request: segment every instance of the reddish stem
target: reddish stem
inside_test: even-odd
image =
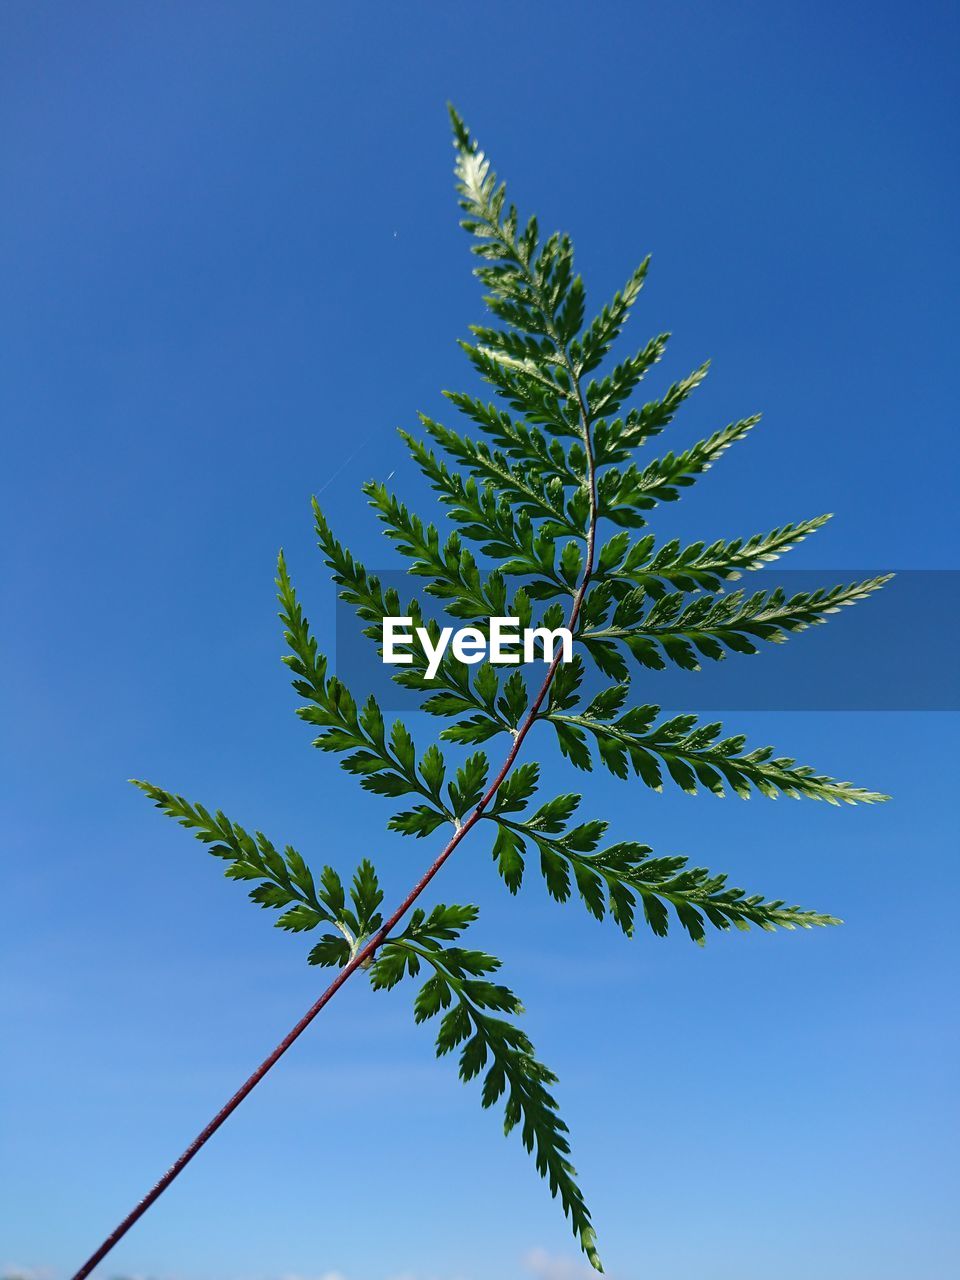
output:
[[[499,771],[474,811],[457,830],[432,864],[374,936],[345,965],[318,999],[196,1137],[149,1191],[73,1276],[71,1280],[84,1280],[167,1188],[232,1113],[298,1038],[353,973],[372,957],[471,829],[481,818],[511,769],[525,738],[535,722],[552,683],[562,656],[560,647]],[[585,443],[590,500],[586,564],[568,619],[568,628],[573,631],[592,575],[597,517],[596,474],[586,406],[577,379],[573,377]]]

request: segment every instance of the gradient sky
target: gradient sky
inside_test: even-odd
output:
[[[205,852],[125,783],[135,775],[181,791],[344,869],[374,854],[393,898],[419,873],[430,849],[383,833],[389,810],[309,747],[282,669],[271,577],[281,543],[321,636],[333,629],[333,595],[311,541],[311,493],[360,556],[394,566],[358,486],[390,472],[405,497],[426,494],[394,433],[420,410],[447,416],[440,388],[475,384],[453,340],[483,316],[452,194],[444,99],[454,98],[526,208],[573,232],[591,300],[600,305],[648,250],[655,262],[629,338],[676,332],[656,388],[711,356],[714,370],[664,449],[762,408],[765,422],[655,526],[663,536],[742,536],[827,510],[838,517],[791,558],[791,568],[945,568],[955,566],[958,13],[948,4],[320,4],[49,4],[8,0],[0,15],[4,625],[3,1102],[0,1269],[65,1279],[315,997],[322,977],[305,965],[306,941],[275,931]],[[618,1280],[941,1280],[957,1268],[955,719],[945,714],[736,712],[727,725],[896,799],[876,809],[683,797],[595,775],[586,808],[664,852],[686,852],[754,889],[844,916],[844,929],[805,934],[631,940],[549,900],[535,877],[516,901],[502,891],[482,840],[463,845],[436,893],[483,906],[473,937],[502,956],[541,1055],[560,1075],[559,1095],[610,1273]],[[411,990],[375,995],[352,983],[100,1271],[181,1280],[575,1280],[577,1246],[526,1157],[411,1020]],[[844,619],[809,640],[841,658]],[[929,661],[925,648],[903,644],[903,665]],[[547,786],[570,788],[569,774],[551,765]]]

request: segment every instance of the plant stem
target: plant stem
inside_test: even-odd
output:
[[[71,1280],[84,1280],[176,1178],[225,1121],[298,1038],[353,973],[372,957],[468,833],[481,818],[511,769],[548,693],[562,657],[562,647],[556,655],[500,769],[474,811],[459,827],[439,855],[377,932],[348,962],[311,1007],[225,1104],[127,1216],[117,1226],[73,1276]],[[590,433],[589,415],[577,374],[563,345],[555,338],[556,345],[575,388],[586,454],[590,506],[585,568],[570,611],[567,626],[572,631],[578,618],[593,570],[597,514],[596,469]]]

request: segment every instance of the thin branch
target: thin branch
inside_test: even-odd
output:
[[[509,773],[549,691],[562,657],[559,649],[527,714],[500,769],[475,809],[456,831],[439,855],[373,937],[353,955],[318,999],[191,1143],[150,1190],[73,1276],[71,1280],[84,1280],[159,1197],[260,1081],[293,1044],[354,972],[368,963],[471,829],[481,818]],[[591,421],[577,372],[564,345],[553,331],[551,335],[561,360],[569,373],[577,401],[586,457],[590,505],[585,567],[569,615],[567,626],[572,631],[577,621],[593,571],[597,520],[596,468],[590,430]]]

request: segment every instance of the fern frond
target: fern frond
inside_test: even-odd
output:
[[[571,827],[567,825],[581,801],[580,795],[560,795],[524,818],[509,816],[510,808],[495,807],[486,817],[498,826],[493,856],[509,890],[515,894],[522,880],[527,852],[531,846],[539,855],[539,866],[549,894],[563,904],[575,889],[589,913],[603,921],[608,907],[614,920],[628,936],[633,934],[637,900],[642,904],[645,921],[655,934],[666,937],[669,927],[668,908],[672,907],[680,924],[695,942],[704,944],[707,922],[718,930],[760,928],[765,930],[807,928],[839,924],[837,918],[762,897],[728,885],[726,876],[690,866],[686,857],[654,857],[651,847],[632,841],[621,841],[601,850],[596,850],[609,824],[596,820]]]
[[[865,599],[890,581],[892,574],[844,586],[797,593],[788,599],[782,589],[759,591],[748,597],[741,590],[722,596],[699,595],[689,602],[678,592],[648,600],[640,587],[617,603],[609,623],[584,628],[579,637],[594,656],[598,646],[620,641],[644,667],[663,670],[668,660],[687,670],[700,670],[698,654],[717,661],[724,658],[728,650],[747,655],[760,652],[755,641],[783,642],[791,635],[825,622],[829,616]]]
[[[689,592],[701,589],[718,590],[725,581],[737,580],[745,571],[756,570],[776,560],[826,524],[832,518],[829,513],[812,519],[784,526],[748,539],[717,540],[710,544],[697,542],[682,548],[679,540],[673,540],[658,548],[653,535],[646,535],[631,546],[627,541],[620,544],[618,557],[595,575],[595,581],[606,579],[623,580],[642,587],[651,595],[661,594],[669,587]]]
[[[704,364],[643,405],[629,405],[644,378],[666,353],[666,333],[624,359],[612,353],[648,274],[647,258],[593,320],[586,322],[586,294],[568,234],[541,235],[536,217],[522,222],[490,163],[453,110],[458,200],[493,323],[471,327],[472,341],[461,344],[476,373],[499,397],[494,405],[469,392],[447,396],[483,433],[476,441],[421,415],[428,443],[401,433],[454,529],[425,520],[379,482],[364,486],[384,532],[424,584],[424,597],[488,635],[491,617],[508,617],[574,632],[575,659],[550,661],[539,690],[528,690],[522,669],[463,662],[438,646],[442,628],[415,596],[407,601],[348,551],[314,502],[317,542],[339,592],[383,657],[385,620],[403,618],[421,633],[392,679],[418,695],[423,710],[444,721],[439,738],[472,749],[456,767],[435,743],[420,751],[400,718],[389,726],[375,697],[360,701],[332,671],[310,628],[281,553],[276,582],[298,715],[366,790],[409,804],[389,818],[388,829],[420,838],[453,827],[434,860],[385,921],[377,872],[364,858],[348,886],[329,865],[315,879],[300,854],[148,782],[136,785],[226,862],[228,877],[252,882],[251,899],[280,913],[277,924],[294,935],[326,927],[307,959],[341,972],[248,1084],[250,1088],[350,976],[363,966],[378,989],[430,970],[413,1004],[418,1023],[441,1014],[437,1054],[458,1050],[464,1080],[486,1072],[481,1101],[486,1108],[506,1096],[506,1131],[516,1127],[562,1205],[590,1262],[600,1270],[591,1220],[570,1162],[568,1138],[550,1090],[555,1080],[513,1020],[522,1010],[512,990],[491,980],[500,960],[457,944],[478,911],[472,906],[415,907],[417,899],[471,829],[494,823],[493,857],[508,889],[517,892],[531,855],[556,901],[578,897],[598,920],[609,915],[629,935],[640,913],[654,934],[666,934],[672,916],[700,944],[708,930],[810,928],[838,923],[834,918],[744,891],[714,873],[629,839],[607,844],[607,821],[576,821],[579,794],[538,802],[539,765],[519,755],[538,719],[552,724],[562,755],[581,770],[598,760],[619,778],[633,772],[658,791],[666,773],[682,790],[810,797],[834,804],[880,801],[884,796],[829,777],[687,714],[662,719],[657,706],[630,707],[628,655],[648,667],[687,666],[786,638],[871,595],[887,578],[786,596],[782,590],[723,593],[724,583],[772,561],[824,524],[824,516],[742,540],[657,545],[653,537],[632,535],[659,503],[673,501],[759,421],[750,417],[642,467],[635,452],[665,429],[708,372]],[[585,654],[607,679],[594,697],[581,696]],[[499,765],[477,748],[499,734],[511,741]],[[488,574],[477,557],[497,562]]]
[[[580,487],[586,483],[586,472],[581,450],[576,454],[577,462],[573,465],[560,440],[548,439],[534,426],[523,420],[518,420],[496,406],[464,393],[447,391],[445,396],[483,430],[506,456],[520,460],[546,480],[555,479],[567,486]]]
[[[620,334],[640,293],[647,275],[651,259],[648,254],[634,271],[621,291],[615,294],[613,300],[603,308],[579,339],[571,342],[570,350],[573,361],[579,375],[590,373],[599,366]]]
[[[577,438],[579,434],[579,406],[573,395],[564,365],[551,360],[539,365],[530,359],[518,359],[494,348],[477,346],[462,341],[460,345],[483,380],[496,388],[512,408],[521,413],[531,422],[545,426],[552,434]]]
[[[452,472],[420,441],[401,431],[402,436],[416,461],[465,537],[478,544],[482,553],[497,558],[507,558],[501,569],[503,573],[529,575],[547,581],[543,595],[570,594],[567,584],[558,578],[555,568],[555,535],[536,524],[525,509],[515,512],[507,498],[499,495],[490,483],[481,485],[472,477],[462,478],[457,472]]]
[[[132,780],[154,803],[156,807],[194,834],[213,855],[229,862],[224,875],[236,880],[255,883],[248,896],[261,907],[284,912],[275,922],[277,927],[298,934],[328,923],[338,929],[338,934],[326,936],[322,945],[344,964],[383,922],[378,910],[383,898],[372,863],[365,859],[359,864],[349,889],[350,906],[339,873],[330,865],[324,867],[316,881],[303,857],[289,844],[282,855],[262,832],[249,833],[219,810],[211,814],[205,807],[142,780]]]
[[[327,659],[320,654],[289,577],[284,559],[280,556],[277,583],[286,640],[292,652],[283,659],[294,675],[294,688],[305,701],[297,710],[299,717],[319,731],[313,745],[324,751],[345,754],[340,767],[360,778],[363,789],[392,798],[414,793],[423,797],[439,823],[456,817],[445,803],[440,790],[446,766],[437,747],[431,747],[418,761],[412,737],[402,721],[395,721],[388,735],[383,714],[376,699],[371,695],[361,709],[347,687],[336,677],[327,675]]]
[[[485,444],[460,436],[424,415],[420,415],[423,425],[438,444],[467,468],[469,472],[492,487],[494,491],[508,499],[517,510],[545,520],[545,530],[560,535],[567,533],[582,537],[582,519],[573,519],[566,508],[563,484],[555,478],[544,481],[536,469],[510,460],[503,454],[490,451]]]
[[[621,473],[616,467],[604,473],[598,480],[598,514],[619,525],[640,526],[647,522],[643,514],[661,502],[674,501],[679,497],[679,490],[693,484],[699,476],[711,468],[716,460],[733,444],[743,439],[760,420],[758,415],[730,425],[678,455],[671,453],[651,463],[642,471],[633,464]]]
[[[521,627],[529,625],[531,615],[529,596],[541,597],[555,593],[558,586],[565,590],[570,589],[556,575],[551,561],[546,571],[542,562],[535,562],[538,573],[548,572],[546,580],[538,577],[525,592],[512,602],[508,600],[503,574],[497,571],[486,573],[482,572],[471,552],[463,547],[459,533],[453,533],[441,544],[439,532],[432,524],[425,524],[381,484],[368,482],[363,490],[385,526],[387,536],[411,562],[409,573],[429,579],[425,592],[445,601],[447,612],[453,616],[479,622],[488,621],[491,616],[519,617]],[[530,561],[526,561],[520,572],[528,572]]]
[[[414,645],[410,651],[411,662],[392,675],[395,683],[425,696],[421,708],[432,714],[447,716],[455,709],[473,713],[467,727],[453,725],[440,735],[454,741],[480,742],[516,727],[495,711],[501,703],[499,677],[492,668],[472,674],[469,666],[457,660],[448,649],[442,655],[435,675],[428,676],[428,662],[423,648]],[[342,596],[368,624],[363,633],[381,648],[383,621],[389,617],[411,617],[411,626],[425,629],[435,646],[439,637],[439,625],[434,619],[425,619],[418,602],[412,599],[403,610],[397,591],[383,588],[378,580],[335,539],[323,515],[315,503],[317,537]],[[307,698],[322,694],[327,659],[323,659],[322,676],[310,685],[303,682],[303,674],[316,657],[316,649],[281,555],[277,583],[288,644],[294,653],[284,660],[298,677],[293,687]],[[485,588],[490,601],[502,597],[502,610],[506,609],[506,588],[491,577]],[[525,617],[530,607],[519,591],[510,605]],[[301,717],[313,722],[312,714],[300,709]]]
[[[747,750],[742,734],[722,738],[723,727],[720,723],[699,724],[695,715],[682,714],[656,724],[661,708],[649,704],[620,713],[629,686],[619,685],[597,696],[580,714],[566,711],[576,700],[575,675],[563,686],[558,684],[544,717],[553,724],[561,751],[576,767],[590,771],[593,764],[590,739],[600,760],[616,777],[627,778],[630,766],[646,784],[659,792],[663,783],[662,763],[677,786],[690,794],[697,794],[698,783],[718,796],[724,795],[726,786],[743,798],[749,798],[752,788],[773,799],[779,794],[824,800],[831,804],[880,802],[887,797],[820,774],[788,757],[775,757],[772,746]]]
[[[653,366],[662,359],[669,338],[669,334],[661,334],[650,341],[639,353],[618,365],[611,374],[599,382],[591,381],[586,388],[586,400],[590,416],[595,419],[609,418],[618,411]]]
[[[585,1254],[598,1272],[602,1270],[590,1217],[572,1165],[567,1127],[559,1115],[556,1101],[549,1091],[558,1078],[537,1059],[533,1045],[522,1029],[498,1014],[521,1015],[524,1007],[510,989],[489,979],[500,967],[500,961],[486,953],[445,945],[421,912],[404,932],[393,936],[381,949],[369,973],[374,989],[391,989],[406,975],[416,976],[425,963],[433,973],[420,988],[413,1007],[418,1024],[443,1014],[435,1043],[438,1058],[459,1048],[459,1076],[465,1083],[485,1072],[480,1103],[487,1109],[505,1096],[505,1134],[519,1126],[524,1147],[533,1155],[539,1173],[547,1179],[552,1195],[558,1197]],[[463,918],[475,909],[438,907],[445,923],[453,911]]]
[[[597,422],[594,431],[594,453],[597,466],[628,461],[636,448],[641,446],[649,439],[661,433],[672,420],[685,401],[706,377],[709,367],[708,361],[678,382],[673,384],[661,398],[629,411],[624,419]]]

